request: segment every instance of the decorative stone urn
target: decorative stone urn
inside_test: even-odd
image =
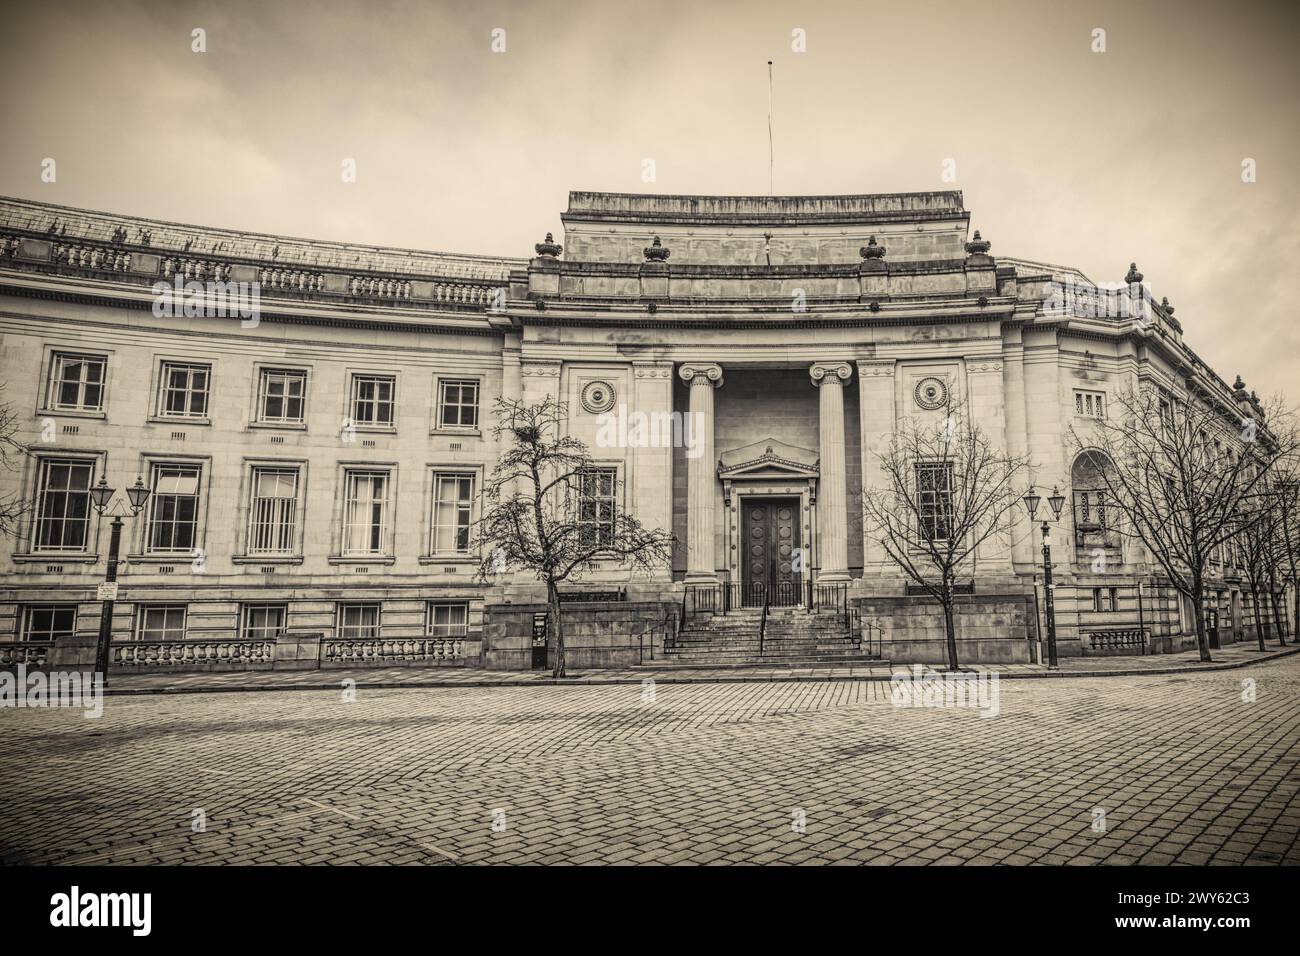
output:
[[[887,249],[882,245],[878,245],[875,237],[870,235],[867,245],[860,248],[860,255],[864,260],[883,259]]]
[[[965,243],[965,250],[969,256],[980,255],[987,255],[991,247],[991,242],[982,239],[980,231],[976,229],[972,239]]]
[[[562,251],[562,246],[553,240],[553,234],[548,231],[543,242],[535,244],[535,249],[536,253],[539,257],[550,258],[557,258]]]
[[[655,236],[651,245],[643,250],[644,255],[647,262],[664,262],[670,257],[670,250],[663,246],[659,237]]]

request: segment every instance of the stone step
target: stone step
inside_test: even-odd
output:
[[[852,638],[840,635],[811,636],[774,638],[768,637],[761,642],[765,645],[776,647],[785,646],[827,646],[855,644],[859,643]],[[757,645],[759,641],[758,636],[750,636],[721,639],[703,640],[679,638],[671,643],[677,646],[700,648],[707,647],[742,646]]]
[[[718,656],[705,659],[667,659],[657,658],[654,662],[647,661],[638,666],[648,669],[706,669],[716,667],[734,669],[771,667],[790,668],[808,668],[851,665],[855,664],[887,667],[889,662],[877,657],[840,655],[814,658],[786,657],[734,657]]]
[[[823,622],[810,622],[806,621],[775,623],[771,622],[763,629],[764,633],[776,633],[807,632],[812,633],[843,632],[847,629],[842,622],[836,620]],[[728,624],[707,627],[690,627],[683,629],[681,633],[712,634],[743,633],[759,633],[760,627],[756,624]]]
[[[855,641],[850,637],[835,636],[809,637],[798,639],[763,640],[763,648],[842,648],[842,646],[858,646],[862,641]],[[694,650],[704,650],[710,648],[755,648],[759,645],[758,637],[745,637],[745,639],[736,639],[721,641],[673,641],[672,646]]]
[[[711,659],[717,657],[749,658],[754,657],[801,657],[821,659],[828,657],[868,657],[867,651],[856,648],[763,648],[763,654],[758,654],[758,648],[716,648],[708,650],[683,650],[679,648],[668,648],[664,656],[682,661],[689,659]]]
[[[859,643],[851,637],[837,633],[824,633],[824,635],[807,635],[776,637],[769,635],[763,639],[763,644],[779,645],[784,644],[852,644]],[[705,640],[682,636],[670,643],[695,648],[715,648],[735,644],[758,644],[758,634],[732,637],[713,637]]]

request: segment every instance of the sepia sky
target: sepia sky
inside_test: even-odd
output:
[[[1192,347],[1229,381],[1239,371],[1262,396],[1280,389],[1300,401],[1300,317],[1291,303],[1300,256],[1300,56],[1295,3],[1127,2],[709,2],[705,0],[355,3],[233,0],[73,3],[9,5],[0,28],[0,194],[193,223],[337,240],[523,257],[558,222],[569,189],[765,195],[768,190],[767,59],[775,61],[775,192],[810,194],[959,189],[993,252],[1077,266],[1096,281],[1119,281],[1134,259],[1157,295],[1171,298]],[[356,159],[357,183],[342,183],[342,159]],[[57,160],[57,183],[39,179],[46,156]],[[194,28],[206,30],[207,53],[190,51]],[[1106,52],[1091,52],[1093,28],[1105,29]],[[505,29],[505,53],[492,53],[492,29]],[[1241,182],[1246,157],[1257,162],[1257,182]],[[956,160],[956,182],[940,179],[945,159]],[[790,49],[796,27],[806,33],[806,53]],[[655,160],[656,182],[641,181],[646,158]]]

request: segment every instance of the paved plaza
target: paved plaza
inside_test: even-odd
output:
[[[1300,862],[1300,656],[1225,670],[999,682],[997,717],[972,709],[894,707],[887,681],[849,680],[393,688],[358,687],[351,702],[340,689],[112,696],[98,720],[72,710],[0,710],[5,811],[0,817],[0,861],[7,863],[368,863],[449,865],[471,863],[862,863],[925,865],[1008,863],[1276,864]]]

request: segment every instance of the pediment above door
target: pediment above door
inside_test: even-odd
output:
[[[819,459],[816,452],[769,438],[755,443],[722,452],[719,461],[719,477],[725,479],[762,479],[803,477],[816,478],[819,474]]]
[[[723,484],[724,500],[730,506],[733,489],[738,486],[750,493],[760,492],[775,495],[808,493],[810,501],[815,501],[817,482],[819,475],[819,459],[814,451],[771,439],[767,439],[723,452],[719,457],[718,474]]]

